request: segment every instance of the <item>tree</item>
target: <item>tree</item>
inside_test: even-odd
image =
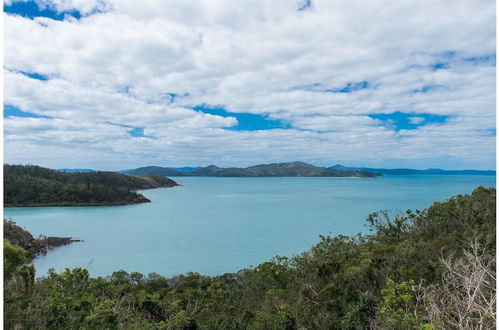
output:
[[[27,262],[26,252],[22,247],[12,245],[9,241],[4,239],[4,258],[3,262],[4,270],[4,280],[8,280],[11,279],[15,272],[18,267],[26,262]]]
[[[462,257],[458,258],[451,256],[441,260],[445,268],[441,285],[426,288],[425,299],[431,318],[436,324],[444,328],[469,329],[494,329],[496,324],[496,263],[494,249],[487,245],[480,244],[478,239],[468,242],[469,248]]]

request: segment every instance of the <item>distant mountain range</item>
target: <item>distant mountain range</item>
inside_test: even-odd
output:
[[[412,175],[416,174],[427,175],[496,175],[496,171],[490,170],[446,170],[435,168],[423,170],[411,169],[406,168],[390,169],[378,168],[356,167],[349,167],[343,166],[339,164],[328,168],[330,169],[350,171],[351,170],[357,170],[371,172],[383,175],[383,174],[394,175]]]
[[[367,177],[374,177],[379,176],[379,174],[358,170],[340,170],[318,167],[302,162],[292,162],[287,163],[263,164],[245,168],[238,168],[234,167],[228,168],[222,168],[212,165],[205,167],[198,167],[188,171],[181,171],[177,169],[162,167],[152,166],[123,171],[122,173],[130,175],[146,175],[150,174],[168,176],[199,176],[222,177]]]
[[[122,170],[116,172],[137,176],[152,174],[164,176],[205,176],[228,177],[284,177],[288,176],[321,177],[333,177],[337,176],[342,177],[371,177],[381,175],[490,175],[496,175],[496,171],[492,170],[446,170],[435,168],[431,169],[421,170],[406,168],[397,168],[393,169],[361,167],[349,167],[338,164],[327,168],[314,166],[303,162],[293,162],[289,163],[283,163],[259,165],[246,168],[222,168],[212,165],[205,167],[167,167],[151,166]],[[70,169],[64,168],[57,171],[71,173],[84,172],[96,172],[92,169]]]

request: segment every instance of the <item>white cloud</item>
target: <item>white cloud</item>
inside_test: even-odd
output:
[[[409,117],[408,119],[411,124],[413,124],[417,125],[422,123],[426,120],[425,119],[424,117],[420,117],[416,116],[417,117]]]
[[[310,160],[325,164],[339,159],[356,161],[362,166],[366,160],[399,159],[435,159],[431,167],[440,166],[441,159],[455,159],[454,164],[470,164],[478,168],[495,167],[495,139],[488,130],[495,128],[495,60],[486,61],[486,56],[495,56],[495,3],[491,1],[463,1],[451,4],[445,1],[406,1],[397,3],[384,1],[313,1],[313,7],[298,12],[299,3],[294,1],[128,1],[38,0],[39,4],[61,12],[79,10],[86,17],[59,21],[43,18],[29,19],[4,13],[5,45],[4,59],[5,103],[55,119],[5,119],[5,160],[11,162],[25,162],[27,149],[51,166],[68,167],[61,152],[81,150],[84,156],[71,158],[75,162],[88,160],[90,167],[108,166],[116,168],[127,162],[132,166],[154,161],[176,165],[196,165],[216,162],[221,165],[249,165],[263,161]],[[189,108],[199,104],[221,105],[231,112],[264,114],[292,125],[297,129],[245,132],[223,129],[238,124],[235,118],[202,114]],[[423,125],[418,113],[450,116],[444,125],[422,126],[416,130],[396,133],[366,115],[376,113],[391,113],[397,111],[411,113],[410,122]],[[156,139],[130,137],[125,127],[114,126],[110,123],[144,128],[144,134]],[[331,92],[366,81],[369,87],[345,93]],[[51,77],[47,82],[31,79],[18,72],[38,73]],[[177,94],[173,103],[167,93]],[[434,69],[439,62],[445,69]],[[108,155],[106,164],[101,160]]]

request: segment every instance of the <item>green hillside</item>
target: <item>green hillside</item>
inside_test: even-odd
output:
[[[139,177],[134,177],[112,172],[67,173],[32,165],[4,165],[4,206],[57,206],[112,205],[122,205],[149,202],[149,200],[134,190],[177,186],[176,182],[164,177],[151,175]]]
[[[131,175],[137,175],[150,174],[170,176],[203,176],[226,177],[375,177],[381,174],[357,170],[339,170],[319,167],[302,162],[291,162],[285,163],[264,164],[243,168],[234,167],[228,168],[222,168],[212,165],[205,167],[199,167],[190,172],[181,172],[169,168],[154,166],[144,167],[122,172]]]
[[[145,175],[151,175],[172,176],[183,176],[186,174],[185,173],[169,168],[165,167],[153,166],[146,166],[148,167],[143,167],[125,171],[123,173],[130,175],[138,176]]]

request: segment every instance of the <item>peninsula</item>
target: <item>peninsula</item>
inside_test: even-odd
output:
[[[7,240],[11,244],[23,248],[26,252],[26,256],[30,262],[39,255],[45,255],[48,251],[57,247],[77,242],[81,242],[83,241],[69,237],[51,237],[41,236],[35,239],[32,234],[19,226],[14,222],[10,220],[4,219],[3,225],[4,235],[4,240]]]
[[[88,172],[68,173],[32,165],[4,165],[4,206],[8,207],[19,206],[102,206],[135,204],[149,202],[151,201],[134,190],[179,186],[176,182],[166,177],[157,175],[131,176],[113,172]]]

